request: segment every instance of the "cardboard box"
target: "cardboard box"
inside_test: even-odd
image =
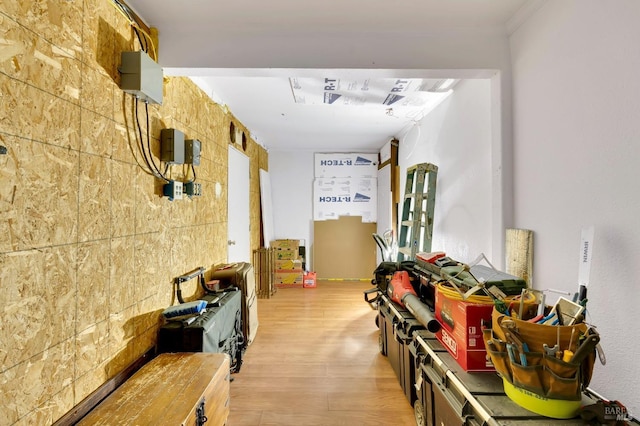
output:
[[[294,260],[298,259],[298,250],[280,249],[275,249],[274,251],[274,255],[276,260]]]
[[[378,250],[372,237],[373,233],[377,232],[375,223],[362,223],[361,217],[348,217],[342,216],[338,220],[314,221],[314,244],[312,266],[318,277],[329,279],[371,279],[372,271],[376,269],[376,254]]]
[[[317,284],[316,277],[316,273],[314,272],[309,272],[304,274],[303,279],[303,287],[306,288],[316,288]]]
[[[275,260],[275,269],[277,270],[284,271],[301,272],[303,271],[302,266],[302,259],[282,259],[280,260]]]
[[[278,249],[285,249],[298,251],[300,242],[299,240],[287,239],[280,239],[272,241],[271,240],[270,246],[271,248]]]
[[[493,304],[482,304],[472,303],[447,297],[436,288],[435,297],[435,316],[442,326],[441,330],[435,334],[437,338],[465,371],[495,371],[493,364],[487,358],[482,333],[483,327],[491,324],[491,316],[493,309]]]
[[[274,280],[276,284],[298,284],[303,285],[303,272],[301,271],[296,272],[290,271],[278,271],[277,269],[274,275]]]
[[[303,288],[303,284],[301,283],[288,284],[282,283],[277,283],[276,286],[276,288],[280,289],[295,288]]]

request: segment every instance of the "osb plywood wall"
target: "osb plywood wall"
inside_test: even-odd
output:
[[[230,120],[236,119],[205,96],[192,82],[183,78],[165,78],[163,106],[149,105],[151,148],[158,155],[160,128],[175,128],[202,142],[202,160],[197,172],[205,194],[200,198],[171,202],[159,196],[160,182],[142,170],[132,98],[118,89],[120,52],[139,49],[130,25],[108,0],[55,0],[41,1],[5,0],[0,5],[0,144],[7,147],[8,155],[0,155],[0,396],[0,424],[50,424],[114,375],[155,345],[162,310],[174,302],[172,279],[197,267],[225,262],[227,249],[227,155]],[[258,168],[267,168],[267,152],[249,139],[247,149],[251,164],[251,211],[252,249],[260,245]],[[184,296],[196,297],[198,287],[194,280],[182,286]],[[176,178],[184,177],[182,166],[173,166],[169,173]],[[142,132],[146,134],[145,104],[140,104]],[[214,194],[216,183],[222,188],[219,195]]]

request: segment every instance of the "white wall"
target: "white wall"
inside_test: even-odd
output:
[[[486,80],[465,80],[456,86],[454,92],[433,111],[402,137],[399,144],[400,188],[404,192],[407,166],[425,162],[438,166],[432,251],[444,251],[451,257],[457,260],[469,262],[483,252],[492,261],[492,175],[491,152],[492,148],[491,129],[491,82]],[[495,264],[501,264],[497,258]]]
[[[310,251],[312,245],[313,221],[312,196],[314,173],[314,153],[307,151],[269,151],[269,172],[271,179],[274,231],[274,239],[305,239],[307,254],[307,269],[312,270],[311,263],[312,255]]]
[[[606,398],[621,400],[635,416],[640,415],[640,370],[637,357],[640,347],[636,313],[640,305],[640,194],[638,190],[640,149],[640,50],[637,45],[640,38],[640,2],[633,0],[606,2],[594,0],[568,0],[560,2],[549,1],[511,36],[514,101],[514,220],[516,226],[534,230],[534,288],[557,288],[573,292],[577,290],[580,232],[583,226],[596,225],[587,319],[597,326],[602,338],[601,343],[607,355],[607,366],[596,364],[591,387]]]

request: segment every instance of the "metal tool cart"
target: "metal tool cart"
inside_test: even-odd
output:
[[[510,398],[505,391],[505,381],[494,371],[467,372],[454,356],[443,346],[421,315],[415,315],[401,303],[404,299],[401,294],[409,285],[402,280],[397,279],[403,272],[396,269],[408,269],[399,264],[395,269],[390,267],[384,275],[376,270],[375,278],[372,282],[377,288],[365,292],[365,300],[378,310],[376,321],[380,330],[380,350],[388,359],[408,400],[414,407],[415,418],[417,426],[451,426],[455,425],[484,426],[495,426],[580,425],[591,424],[579,417],[563,416],[550,417],[530,411]],[[596,420],[605,419],[606,424],[621,424],[640,425],[638,420],[630,418],[621,404],[615,401],[607,402],[591,391],[576,394],[578,406],[586,407],[581,414]],[[423,295],[423,289],[431,287],[437,271],[423,271],[413,268],[418,273],[411,285],[419,287],[413,294]],[[420,297],[419,302],[426,306],[438,306],[427,298]],[[503,285],[505,280],[500,278]]]
[[[402,387],[409,402],[413,404],[417,397],[414,384],[415,368],[415,364],[409,350],[413,337],[414,331],[421,330],[425,330],[424,326],[417,320],[412,315],[408,310],[404,309],[390,300],[387,296],[380,295],[378,301],[378,323],[380,330],[380,349],[382,354],[387,356],[390,363]]]
[[[580,418],[566,419],[555,419],[535,414],[521,407],[509,399],[504,392],[502,379],[494,372],[466,373],[436,338],[434,334],[424,330],[418,330],[413,332],[413,338],[409,349],[415,363],[415,386],[417,390],[417,398],[414,404],[415,419],[418,426],[463,425],[483,426],[496,425],[512,426],[563,425],[585,425],[585,421]],[[583,393],[583,405],[594,404],[597,400]],[[640,424],[634,420],[627,424]]]

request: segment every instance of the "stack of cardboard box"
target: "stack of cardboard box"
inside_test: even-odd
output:
[[[299,240],[283,239],[271,241],[271,246],[274,250],[275,263],[274,280],[278,288],[283,288],[302,287],[304,271],[302,265],[302,260],[299,255]]]
[[[377,192],[378,154],[348,153],[314,153],[314,172],[313,209],[314,221],[337,220],[341,216],[360,216],[363,223],[375,223],[377,219]]]

